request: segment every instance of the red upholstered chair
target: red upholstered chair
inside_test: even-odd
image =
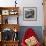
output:
[[[33,36],[34,37],[36,38],[37,42],[38,43],[33,46],[41,46],[41,45],[37,39],[37,35],[36,34],[33,30],[32,28],[28,28],[25,33],[23,38],[22,39],[21,46],[27,46],[26,42],[24,41],[27,39]]]

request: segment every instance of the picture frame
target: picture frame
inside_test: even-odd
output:
[[[23,19],[29,21],[36,21],[37,19],[37,8],[35,7],[23,7]]]
[[[10,10],[9,13],[11,15],[16,15],[18,12],[14,10]]]
[[[9,10],[2,10],[2,15],[9,15]]]

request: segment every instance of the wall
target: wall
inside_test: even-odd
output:
[[[20,24],[20,25],[25,26],[43,26],[43,11],[42,0],[37,0],[33,1],[35,0],[26,1],[26,0],[22,2],[24,4],[20,4],[24,7],[36,7],[37,9],[37,21],[24,21],[23,18],[23,9],[21,8],[22,9],[21,12],[22,12],[20,16],[20,21],[21,19]]]
[[[34,33],[36,33],[38,38],[41,43],[43,43],[43,31],[42,33],[43,29],[42,31],[42,26],[21,26],[20,29],[19,35],[20,43],[22,39],[26,30],[29,28],[30,28],[34,29],[32,30],[36,32]]]
[[[21,14],[20,13],[19,22],[20,26],[44,26],[44,21],[43,23],[44,18],[43,13],[43,9],[42,2],[44,1],[40,0],[34,0],[36,1],[32,0],[20,0],[22,1],[17,0],[17,2],[18,4],[16,5],[20,7],[20,10],[19,10]],[[23,7],[36,7],[37,9],[37,21],[24,21],[23,18]],[[16,0],[8,0],[10,1],[6,0],[0,0],[0,6],[2,7],[6,6],[5,7],[15,6],[15,5],[14,1]]]
[[[46,0],[44,0],[44,26],[46,26]]]

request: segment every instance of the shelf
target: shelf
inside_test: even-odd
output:
[[[18,40],[14,40],[16,41],[9,40],[11,41],[2,41],[5,43],[13,43],[14,42],[15,43],[20,41]]]
[[[1,30],[2,30],[6,28],[12,29],[14,31],[15,28],[18,32],[19,30],[19,25],[17,24],[1,24],[0,27],[1,25]]]
[[[19,31],[20,27],[19,27],[19,21],[18,21],[18,17],[19,17],[19,7],[0,7],[0,32],[1,32],[0,35],[1,38],[0,38],[0,42],[1,43],[0,46],[18,46],[18,42],[20,41],[18,40],[18,31]],[[7,35],[7,36],[4,36]],[[14,39],[16,39],[14,40]],[[6,32],[5,32],[6,31]],[[13,31],[13,32],[12,31]],[[11,32],[12,32],[12,33]],[[6,34],[5,33],[6,33]],[[5,34],[5,35],[4,34]],[[16,37],[15,36],[16,36]],[[6,38],[7,37],[7,38]]]
[[[0,24],[18,24],[18,20],[19,12],[19,7],[0,7]]]
[[[5,15],[18,15],[18,11],[19,7],[0,7],[0,14]]]

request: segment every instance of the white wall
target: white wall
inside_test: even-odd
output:
[[[16,5],[20,7],[20,10],[19,10],[21,14],[20,13],[19,22],[20,26],[43,26],[44,22],[43,24],[43,17],[44,19],[43,13],[43,9],[42,2],[44,1],[40,0],[17,0],[17,2],[18,4]],[[23,18],[23,7],[36,7],[37,9],[37,21],[24,21]],[[6,0],[0,0],[0,6],[2,7],[6,6],[4,7],[15,6],[15,5],[14,1],[16,0],[8,0],[10,1]]]
[[[43,11],[42,0],[34,0],[36,1],[32,0],[26,0],[22,2],[21,5],[22,6],[24,6],[22,7],[21,8],[21,12],[20,21],[21,19],[20,24],[20,25],[25,26],[43,26],[43,19],[44,15],[43,17]],[[37,8],[37,21],[24,21],[23,18],[23,9],[22,8],[24,7],[35,7]]]

